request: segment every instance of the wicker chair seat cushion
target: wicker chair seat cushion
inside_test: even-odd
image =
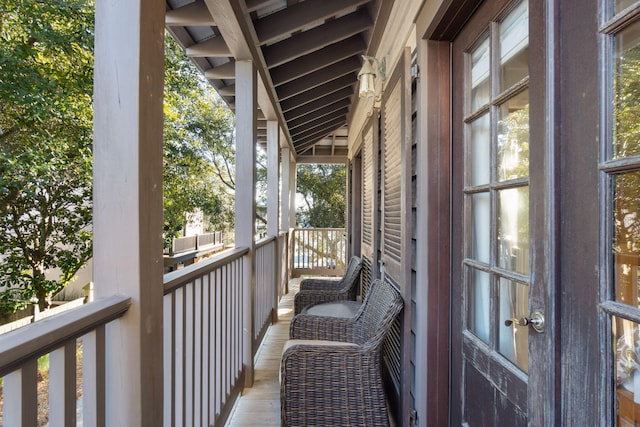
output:
[[[305,314],[317,316],[331,317],[350,318],[355,317],[362,306],[362,303],[355,301],[339,301],[337,302],[324,303],[307,306],[302,310],[302,314]]]

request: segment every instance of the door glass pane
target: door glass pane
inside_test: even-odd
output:
[[[613,184],[613,237],[614,275],[616,294],[616,300],[633,306],[640,307],[639,291],[640,283],[638,271],[640,266],[640,171],[635,171],[612,176]]]
[[[615,64],[614,87],[615,99],[614,103],[615,119],[615,132],[613,140],[613,156],[616,158],[640,155],[640,21],[630,26],[615,36]]]
[[[612,320],[613,342],[615,378],[615,404],[616,424],[620,426],[637,426],[640,417],[635,415],[640,409],[640,342],[639,325],[628,320],[613,316]]]
[[[484,192],[471,195],[471,214],[472,218],[471,229],[470,258],[489,264],[490,260],[490,196],[489,192]]]
[[[505,19],[500,25],[500,89],[501,92],[507,89],[527,76],[529,72],[529,59],[528,50],[529,42],[528,1],[522,1]]]
[[[614,9],[615,13],[619,13],[620,12],[629,6],[630,6],[636,2],[636,0],[615,0],[614,3]]]
[[[514,363],[521,369],[526,372],[528,371],[528,345],[529,327],[526,325],[516,325],[515,323],[510,326],[505,326],[505,321],[509,319],[520,318],[529,315],[528,296],[529,287],[521,283],[502,278],[501,277],[499,285],[499,333],[498,350],[501,354]]]
[[[467,325],[468,329],[485,342],[489,343],[490,323],[490,274],[473,268],[469,268],[468,292],[469,298],[467,318]]]
[[[529,190],[527,186],[518,188],[501,190],[498,197],[498,265],[503,268],[516,272],[529,275]]]
[[[470,128],[470,169],[469,173],[470,181],[470,185],[475,186],[489,183],[490,179],[490,124],[490,118],[489,114],[485,114],[471,123]]]
[[[529,92],[525,91],[518,94],[500,106],[500,112],[498,126],[497,168],[498,180],[502,181],[521,177],[525,177],[529,175]]]
[[[490,81],[489,77],[490,65],[490,47],[489,40],[487,39],[479,45],[471,54],[471,113],[475,112],[481,107],[489,102],[490,98]]]

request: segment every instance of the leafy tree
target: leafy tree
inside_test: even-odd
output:
[[[297,167],[297,191],[302,197],[305,204],[297,210],[297,221],[299,226],[309,228],[340,228],[345,226],[345,211],[346,203],[345,199],[346,177],[346,169],[344,165],[326,164],[304,164]]]
[[[235,122],[233,114],[171,36],[167,36],[165,45],[164,166],[164,226],[165,244],[169,245],[173,238],[180,236],[189,213],[199,210],[203,212],[211,230],[232,230],[234,225],[235,165]],[[264,166],[258,168],[258,179],[265,179]],[[264,155],[259,155],[257,159],[263,159]],[[265,221],[260,215],[258,220]]]
[[[91,172],[92,116],[91,103],[93,68],[93,2],[89,0],[73,0],[49,2],[34,0],[4,0],[0,6],[0,235],[0,284],[6,291],[0,295],[0,310],[7,312],[15,310],[32,298],[37,298],[41,308],[46,308],[51,297],[62,289],[91,256]],[[45,277],[45,272],[53,268],[60,272],[57,278]]]
[[[165,242],[169,243],[175,237],[179,237],[185,225],[188,213],[201,210],[214,228],[225,229],[233,226],[233,193],[227,189],[233,184],[233,170],[229,167],[220,166],[220,158],[233,161],[233,135],[234,121],[231,113],[212,88],[186,56],[175,40],[168,35],[165,44],[164,164],[164,224]]]

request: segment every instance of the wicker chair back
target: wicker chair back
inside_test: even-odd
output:
[[[343,290],[349,290],[353,289],[355,293],[356,288],[356,284],[360,276],[361,271],[362,267],[362,259],[354,255],[350,260],[344,275],[341,281]]]
[[[356,316],[354,335],[355,341],[359,344],[370,349],[381,346],[386,334],[390,328],[392,323],[400,312],[403,306],[403,300],[401,294],[394,286],[389,283],[377,279],[372,282],[370,290],[366,297],[361,308]]]

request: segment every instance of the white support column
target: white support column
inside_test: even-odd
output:
[[[96,1],[94,115],[94,256],[93,260],[95,292],[98,298],[117,293],[132,297],[132,305],[123,317],[111,323],[106,329],[106,425],[120,426],[163,425],[163,285],[162,238],[163,209],[162,198],[163,131],[163,53],[165,1],[160,0],[132,0],[127,2],[117,1]]]
[[[290,169],[289,176],[290,181],[289,186],[289,190],[290,194],[289,199],[290,204],[289,207],[289,224],[290,228],[296,228],[296,197],[297,175],[297,165],[295,161],[290,161],[289,166]]]
[[[278,236],[279,226],[279,207],[280,203],[279,196],[279,136],[280,135],[278,121],[267,121],[267,236]]]
[[[290,193],[289,186],[290,188],[290,152],[289,148],[281,148],[281,155],[282,182],[281,187],[281,212],[280,223],[281,221],[280,229],[284,231],[288,231],[290,227],[289,223]]]
[[[249,387],[253,384],[253,300],[255,278],[254,259],[255,240],[254,242],[256,213],[255,204],[257,122],[257,74],[253,62],[246,60],[237,60],[236,65],[236,170],[235,243],[236,247],[249,247],[249,252],[245,259],[243,274],[243,305],[244,309],[243,320],[243,361],[245,372],[245,385]]]

